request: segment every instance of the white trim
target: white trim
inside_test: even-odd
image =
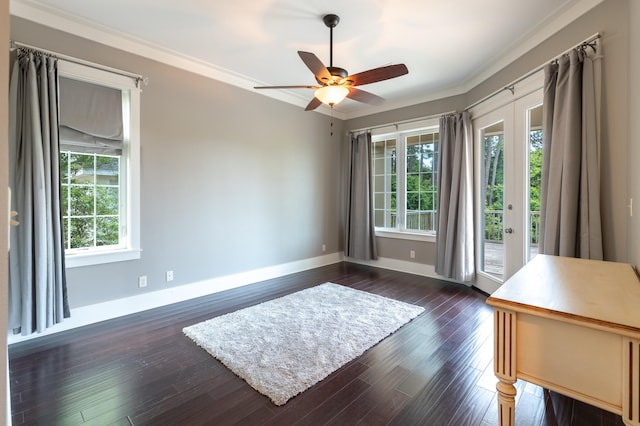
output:
[[[122,224],[126,229],[126,242],[119,247],[111,250],[92,249],[85,252],[77,251],[67,252],[65,256],[65,267],[72,268],[107,263],[140,259],[141,255],[140,236],[140,128],[140,96],[141,90],[137,85],[137,81],[128,76],[121,75],[108,70],[98,69],[89,65],[75,63],[61,58],[58,62],[59,75],[65,77],[79,80],[94,84],[107,86],[120,90],[128,96],[128,110],[124,110],[125,141],[121,167],[121,178],[126,187],[122,189],[126,198],[126,205],[121,201],[120,209],[125,208],[126,217],[122,217]]]
[[[137,81],[133,77],[120,74],[122,72],[118,70],[111,71],[104,69],[99,69],[94,66],[87,64],[82,64],[66,59],[59,58],[58,63],[58,72],[65,77],[90,82],[98,83],[123,90],[139,91]]]
[[[452,282],[468,286],[469,284],[453,280],[436,274],[434,265],[425,264],[389,258],[379,257],[375,260],[364,261],[346,257],[343,259],[348,262],[386,269],[422,276],[433,278],[440,280]]]
[[[86,253],[83,253],[65,254],[65,268],[73,268],[100,264],[125,261],[140,259],[142,250],[138,248],[134,248],[132,249],[96,251],[90,251]]]
[[[8,335],[8,343],[12,344],[51,334],[155,308],[216,293],[227,290],[311,269],[336,263],[343,261],[343,254],[341,252],[253,270],[174,287],[87,306],[71,309],[71,317],[39,334],[33,334],[28,336],[14,335]]]
[[[435,233],[421,233],[406,231],[402,231],[393,229],[377,228],[375,231],[375,236],[381,238],[388,238],[406,240],[429,242],[436,242],[436,237]]]
[[[396,228],[384,227],[375,227],[376,236],[410,240],[429,241],[435,241],[435,230],[422,232],[406,228],[407,173],[407,139],[412,136],[425,135],[431,135],[439,133],[439,117],[431,117],[422,120],[412,121],[376,128],[372,133],[372,144],[391,140],[395,140],[396,146],[396,199],[397,203],[396,220]],[[386,173],[382,175],[374,173],[374,179],[381,176],[388,177],[392,175]],[[374,186],[374,194],[391,194],[386,191],[378,192]],[[376,158],[373,150],[371,161],[375,163],[380,158]],[[385,159],[385,172],[389,163]],[[387,179],[385,179],[385,186],[388,184]],[[383,211],[388,212],[387,207]],[[385,153],[383,159],[387,158]]]
[[[477,277],[475,283],[474,281],[474,286],[480,290],[490,295],[496,291],[502,286],[502,282],[497,280],[494,276],[477,270],[476,274],[484,279],[477,280],[479,279]]]

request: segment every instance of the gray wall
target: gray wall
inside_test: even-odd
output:
[[[330,117],[313,112],[147,59],[95,43],[12,16],[11,36],[14,40],[101,64],[138,73],[148,77],[150,82],[141,95],[141,234],[142,256],[140,260],[68,269],[69,302],[73,308],[179,285],[315,257],[342,250],[338,241],[339,175],[342,123],[336,119],[334,137],[330,137]],[[143,290],[137,287],[138,275],[147,275],[150,283]],[[175,281],[168,284],[163,281],[165,270],[174,270]],[[321,252],[322,244],[326,244],[327,252]]]
[[[629,0],[607,0],[602,3],[509,65],[463,95],[434,101],[407,108],[349,120],[345,124],[345,131],[455,110],[459,111],[505,86],[592,35],[599,32],[602,36],[602,97],[601,116],[602,120],[601,171],[602,212],[605,256],[607,260],[640,263],[637,238],[633,238],[634,242],[628,241],[628,200],[628,182],[637,194],[638,179],[630,181],[627,176],[630,149],[629,134],[628,100],[627,95],[629,76]],[[410,261],[409,252],[416,242],[397,240],[391,242],[384,238],[378,238],[378,244],[385,257]],[[415,260],[433,265],[435,261],[434,243],[422,243],[422,248],[431,256],[425,261],[418,251]],[[638,149],[634,148],[632,159],[633,169],[637,169]],[[640,197],[637,202],[640,210]],[[632,250],[635,254],[630,256]]]
[[[151,80],[142,95],[141,130],[142,145],[141,202],[142,217],[141,242],[144,250],[142,260],[71,269],[68,276],[72,308],[169,287],[163,280],[164,270],[175,270],[174,286],[318,256],[324,243],[328,254],[342,250],[341,220],[344,203],[339,179],[346,152],[344,133],[351,130],[462,109],[498,89],[594,33],[603,33],[602,178],[602,206],[606,259],[640,263],[639,224],[627,214],[628,197],[634,195],[640,209],[640,196],[637,181],[638,137],[629,130],[627,87],[629,79],[629,0],[607,0],[466,94],[342,122],[336,119],[334,137],[329,136],[329,118],[231,86],[14,17],[10,18],[12,39],[98,63],[143,74]],[[380,256],[410,261],[409,250],[416,251],[415,263],[434,264],[435,248],[433,243],[380,238],[378,242]],[[137,275],[149,275],[149,287],[137,289]],[[633,136],[634,144],[626,142]]]

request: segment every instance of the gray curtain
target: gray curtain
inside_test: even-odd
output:
[[[471,282],[475,277],[474,240],[473,209],[473,137],[471,119],[467,111],[461,113],[444,116],[440,118],[439,127],[440,140],[438,166],[438,215],[436,243],[436,273],[440,275],[460,281]]]
[[[9,308],[9,327],[14,330],[19,329],[23,335],[40,332],[60,322],[69,315],[64,260],[64,243],[61,217],[60,202],[58,129],[58,92],[57,59],[41,54],[19,50],[13,64],[9,95],[9,132],[10,166],[9,180],[13,195],[11,209],[18,212],[19,225],[11,229]]]
[[[595,87],[593,62],[582,48],[571,52],[554,63],[545,66],[543,133],[543,156],[541,190],[541,224],[539,244],[539,252],[545,254],[602,260],[603,256],[600,209],[596,122]]]
[[[373,195],[371,157],[371,134],[368,132],[357,135],[351,134],[350,162],[348,180],[348,194],[346,210],[345,241],[345,256],[360,260],[372,260],[377,259],[373,214]]]

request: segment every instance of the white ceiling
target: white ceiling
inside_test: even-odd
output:
[[[541,41],[603,0],[305,0],[179,0],[11,0],[11,13],[92,39],[152,57],[252,90],[253,85],[297,85],[316,84],[313,76],[297,55],[298,50],[313,52],[328,66],[329,60],[329,30],[321,20],[326,13],[338,14],[342,20],[334,30],[334,65],[347,69],[351,74],[384,65],[402,63],[407,65],[410,74],[394,79],[361,87],[386,99],[384,105],[373,107],[348,99],[335,107],[338,117],[349,118],[426,101],[449,95],[464,93]],[[313,95],[312,89],[301,89],[293,91],[265,90],[258,92],[305,107]]]

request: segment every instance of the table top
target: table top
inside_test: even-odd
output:
[[[640,281],[633,266],[625,263],[609,262],[544,255],[538,255],[509,279],[487,299],[487,303],[491,306],[566,320],[589,324],[601,328],[614,328],[627,331],[634,334],[640,333]]]

